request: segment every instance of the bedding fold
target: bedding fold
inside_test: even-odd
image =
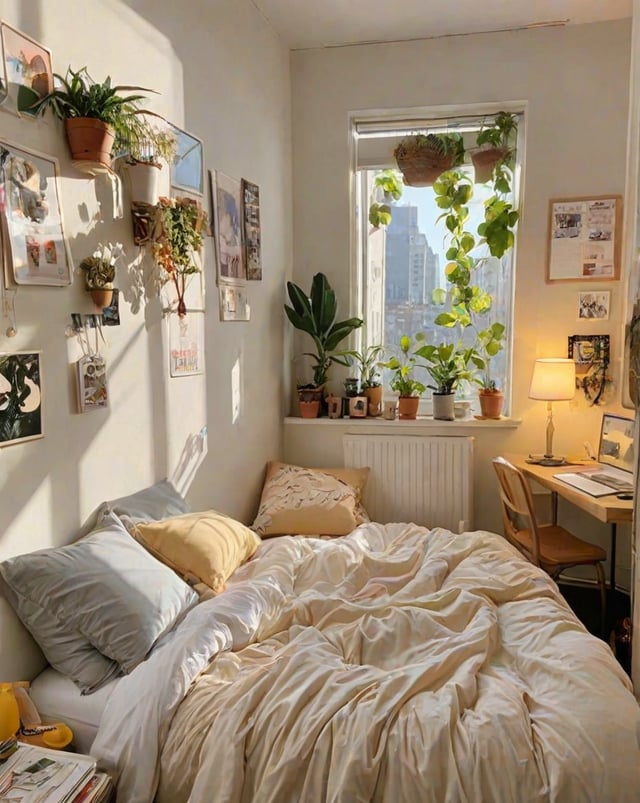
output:
[[[92,751],[118,779],[118,803],[148,803],[156,790],[159,803],[227,801],[266,803],[309,801],[406,803],[476,801],[632,802],[640,785],[638,736],[640,715],[627,678],[603,642],[588,634],[571,612],[551,579],[527,562],[499,536],[485,532],[457,534],[402,524],[365,524],[345,538],[331,540],[285,537],[263,542],[254,558],[233,574],[224,593],[195,607],[132,674],[122,679],[108,705]]]

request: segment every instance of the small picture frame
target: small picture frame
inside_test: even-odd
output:
[[[586,371],[588,367],[595,364],[603,365],[608,365],[610,357],[610,336],[601,334],[599,335],[577,335],[569,336],[568,341],[568,358],[573,359],[576,364],[576,369],[577,373]]]
[[[547,247],[547,282],[587,281],[592,282],[618,280],[620,275],[622,214],[622,198],[619,194],[550,199]]]
[[[220,313],[220,321],[250,321],[250,306],[248,302],[246,289],[245,285],[224,283],[219,285]]]
[[[262,280],[261,239],[260,216],[259,186],[245,179],[242,179],[242,199],[244,235],[243,243],[247,280]]]
[[[203,143],[198,137],[177,127],[170,123],[170,129],[176,140],[176,150],[170,173],[170,181],[171,187],[188,192],[194,193],[201,197],[204,193],[204,176]]]
[[[106,368],[105,360],[98,354],[94,355],[86,355],[79,359],[76,365],[77,371],[78,405],[79,413],[85,413],[96,410],[108,408],[108,398]]]
[[[36,116],[29,109],[33,104],[53,90],[54,86],[51,54],[50,50],[26,34],[3,21],[0,26],[0,32],[2,41],[7,103],[11,111],[27,117]]]
[[[596,320],[601,321],[609,319],[610,299],[610,291],[590,291],[578,293],[578,319],[582,321]]]
[[[219,171],[215,171],[215,187],[212,193],[215,209],[215,235],[218,275],[219,281],[236,280],[246,280],[246,274],[243,243],[242,192],[240,180],[231,177]]]
[[[11,353],[0,353],[0,448],[36,439],[43,437],[43,397],[41,363],[41,351],[19,351]]]

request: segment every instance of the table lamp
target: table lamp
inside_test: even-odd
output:
[[[552,402],[573,399],[576,390],[575,381],[575,364],[572,359],[554,358],[542,358],[535,361],[529,394],[530,399],[547,401],[546,451],[541,458],[533,457],[533,461],[542,465],[561,465],[564,461],[563,457],[554,456],[552,444],[554,430],[552,410]]]

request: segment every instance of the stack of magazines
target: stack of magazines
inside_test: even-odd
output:
[[[109,803],[113,798],[113,787],[110,778],[107,774],[98,771],[85,785],[72,800],[72,803]]]
[[[51,750],[20,743],[17,750],[0,765],[0,803],[73,803],[77,801],[93,801],[107,799],[100,796],[93,797],[98,791],[96,787],[87,789],[96,774],[96,760],[90,756]],[[109,778],[105,781],[109,787]]]

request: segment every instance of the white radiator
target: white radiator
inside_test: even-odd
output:
[[[412,522],[429,527],[439,526],[458,533],[472,528],[473,494],[473,437],[434,436],[430,437],[344,434],[343,439],[344,464],[348,467],[371,467],[363,502],[372,521],[383,523],[394,522]]]

